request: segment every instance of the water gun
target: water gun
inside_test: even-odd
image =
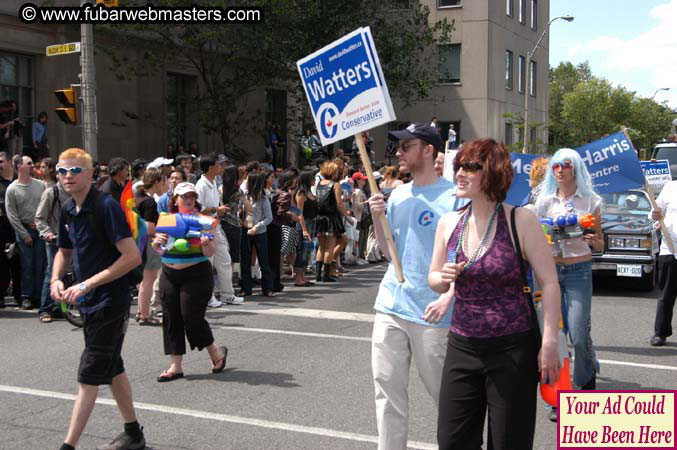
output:
[[[582,237],[585,234],[594,234],[596,223],[595,216],[589,213],[580,216],[573,214],[563,215],[555,217],[549,217],[540,219],[540,223],[547,240],[549,244],[558,246],[559,241],[563,239]]]
[[[156,232],[168,234],[169,238],[167,244],[161,247],[162,251],[165,252],[170,249],[174,249],[182,253],[188,252],[191,248],[191,239],[198,239],[205,235],[209,239],[213,239],[213,235],[219,220],[213,217],[200,214],[191,214],[177,213],[173,214],[161,213],[156,226]]]
[[[560,329],[558,333],[558,350],[560,361],[560,369],[559,378],[557,382],[551,384],[547,383],[540,383],[540,391],[542,399],[551,406],[557,407],[558,397],[558,391],[573,390],[570,366],[571,356],[566,341],[566,337],[562,329],[564,327],[560,318]],[[534,304],[535,308],[542,308],[542,296],[541,291],[534,292]],[[536,316],[542,317],[542,314]]]

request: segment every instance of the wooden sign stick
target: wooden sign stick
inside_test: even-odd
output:
[[[666,241],[667,246],[672,254],[675,255],[674,246],[668,230],[665,226],[662,218],[658,221],[661,229],[662,236]],[[653,191],[648,181],[644,175],[645,184],[644,187],[648,195],[651,205],[654,210],[660,209],[656,203],[654,197]],[[627,132],[626,127],[622,126],[622,131],[625,135],[629,142],[633,143],[631,139]],[[634,149],[634,143],[633,146]]]
[[[374,218],[380,221],[385,237],[386,243],[388,248],[398,281],[402,284],[404,281],[403,273],[401,265],[392,236],[392,234],[385,214],[381,213]],[[354,137],[358,147],[362,163],[365,169],[369,184],[372,194],[380,193],[380,191],[373,175],[373,171],[365,144],[360,134],[356,134]]]

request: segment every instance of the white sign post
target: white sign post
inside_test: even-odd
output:
[[[323,146],[353,136],[356,141],[372,193],[379,192],[361,133],[394,120],[395,116],[392,104],[369,27],[364,27],[356,30],[298,61],[297,66],[316,126]],[[378,218],[383,228],[388,248],[398,280],[404,282],[402,269],[385,215],[381,214]]]

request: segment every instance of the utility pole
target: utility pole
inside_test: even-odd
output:
[[[94,161],[98,161],[97,135],[98,131],[97,124],[96,97],[95,67],[94,60],[93,31],[93,24],[81,24],[81,53],[80,60],[81,68],[82,114],[83,145],[85,150],[91,155]],[[86,3],[90,0],[81,0],[81,7]]]

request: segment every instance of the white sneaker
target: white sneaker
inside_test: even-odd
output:
[[[226,298],[225,301],[226,304],[234,305],[238,305],[243,303],[244,302],[244,298],[233,295],[233,296]]]
[[[218,308],[222,306],[223,304],[224,303],[220,301],[214,296],[212,296],[207,306],[211,308]]]

